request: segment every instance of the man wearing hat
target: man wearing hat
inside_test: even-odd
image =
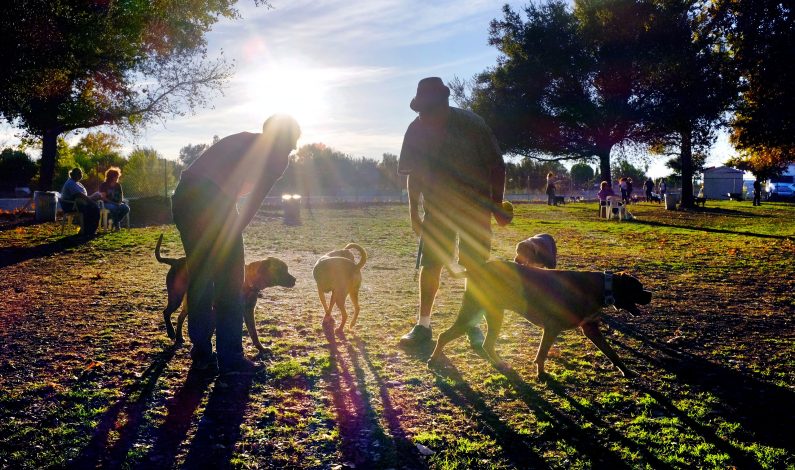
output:
[[[459,263],[470,271],[475,270],[489,258],[492,237],[490,219],[492,212],[501,224],[508,223],[500,208],[504,191],[505,167],[499,147],[491,131],[482,118],[472,112],[449,106],[448,100],[450,92],[439,77],[421,79],[409,107],[420,114],[409,126],[405,134],[398,165],[398,173],[408,175],[408,191],[412,229],[421,239],[419,294],[420,309],[417,323],[412,330],[401,338],[400,345],[407,349],[422,349],[433,345],[430,318],[433,305],[439,286],[442,267],[454,261],[456,243],[459,249]],[[473,327],[468,333],[471,344],[478,350],[482,345],[483,335],[479,328]],[[420,217],[420,198],[425,217]]]

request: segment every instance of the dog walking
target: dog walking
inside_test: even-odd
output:
[[[405,135],[398,164],[398,173],[408,176],[407,187],[412,228],[420,240],[417,264],[419,271],[419,312],[416,326],[400,339],[400,346],[408,350],[421,350],[432,347],[431,312],[439,286],[442,267],[452,262],[457,242],[460,262],[466,268],[475,269],[489,258],[492,236],[490,222],[492,212],[501,223],[508,223],[502,205],[505,179],[505,167],[501,152],[491,131],[482,119],[472,112],[449,106],[448,101],[450,89],[437,77],[421,79],[409,107],[420,115],[409,125]],[[476,326],[468,331],[471,343],[480,349],[484,335]],[[424,218],[420,218],[420,205],[424,212]]]

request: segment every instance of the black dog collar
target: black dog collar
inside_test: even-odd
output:
[[[605,286],[604,287],[604,306],[615,306],[615,298],[613,294],[613,273],[610,271],[604,271]]]

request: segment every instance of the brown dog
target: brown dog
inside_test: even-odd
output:
[[[266,287],[280,286],[291,288],[296,284],[296,278],[289,273],[287,265],[277,258],[269,257],[264,260],[250,263],[245,266],[245,278],[243,290],[245,302],[244,318],[246,327],[254,345],[261,352],[266,351],[259,340],[254,319],[254,312],[259,292]],[[187,292],[188,282],[186,267],[186,258],[165,258],[160,255],[160,249],[163,237],[161,233],[156,245],[155,254],[157,261],[170,266],[166,279],[168,298],[167,305],[163,312],[164,319],[169,337],[175,340],[176,344],[183,344],[182,326],[188,313],[185,307],[178,316],[176,332],[171,321],[171,316],[183,303]]]
[[[557,264],[557,252],[556,243],[553,237],[545,232],[526,239],[516,245],[516,254],[513,261],[526,267],[532,267],[554,269]]]
[[[483,348],[490,361],[499,367],[507,367],[494,350],[503,320],[505,309],[515,311],[531,322],[543,328],[543,335],[535,358],[538,379],[545,378],[544,364],[551,345],[561,331],[578,327],[625,376],[633,375],[602,336],[599,327],[602,308],[611,305],[617,309],[624,309],[634,315],[640,313],[637,304],[645,305],[651,302],[651,295],[636,278],[624,273],[615,274],[598,272],[555,270],[528,268],[509,261],[488,261],[477,270],[465,273],[468,278],[463,302],[454,325],[440,335],[428,364],[431,368],[442,365],[443,349],[447,343],[465,334],[468,329],[479,321],[481,312],[485,312],[488,328]]]
[[[315,264],[313,270],[313,276],[317,284],[318,293],[324,309],[324,317],[322,323],[325,328],[334,328],[334,319],[330,314],[335,304],[341,312],[341,321],[339,326],[336,330],[337,334],[342,334],[347,318],[347,312],[344,304],[349,294],[354,307],[354,311],[350,326],[352,329],[355,325],[360,311],[358,295],[362,280],[361,270],[367,260],[367,253],[359,244],[350,243],[343,249],[330,252],[322,256]],[[351,249],[356,250],[360,256],[357,264]],[[325,293],[331,292],[330,301],[326,302]]]

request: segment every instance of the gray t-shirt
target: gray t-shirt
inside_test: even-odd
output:
[[[80,193],[87,196],[87,191],[85,187],[80,183],[76,181],[71,178],[69,178],[65,183],[61,191],[61,199],[68,202],[74,201],[76,194]]]
[[[454,209],[458,202],[487,208],[491,199],[490,172],[495,168],[504,166],[502,155],[496,140],[490,129],[481,117],[470,111],[450,107],[450,113],[446,128],[441,132],[435,132],[423,126],[419,118],[415,119],[409,126],[405,135],[398,164],[398,173],[420,179],[425,203],[442,208]]]

